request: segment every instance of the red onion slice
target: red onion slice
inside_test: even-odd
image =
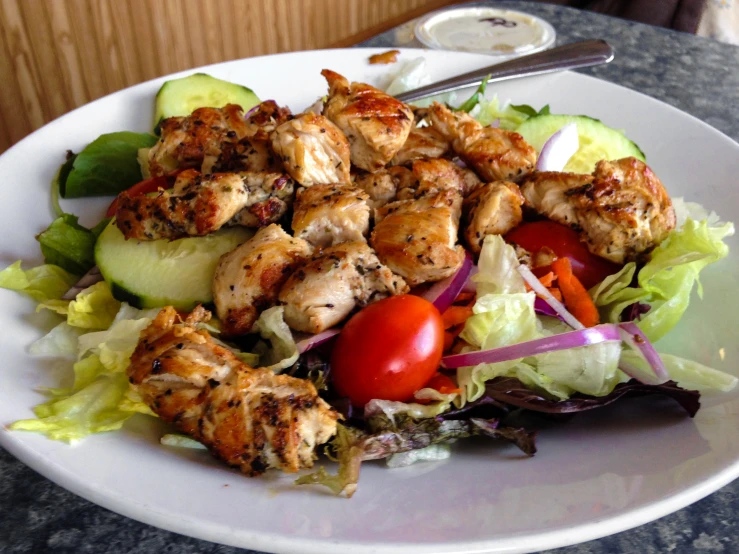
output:
[[[473,267],[472,256],[466,252],[464,260],[461,266],[456,273],[449,277],[433,284],[421,297],[433,303],[436,308],[442,313],[450,307],[467,282]]]
[[[517,268],[522,277],[535,293],[545,301],[556,313],[562,320],[574,329],[580,330],[585,328],[564,306],[564,305],[555,298],[531,271],[527,266],[521,264]]]
[[[496,118],[494,121],[489,124],[489,127],[494,128],[499,128],[500,126],[500,118]]]
[[[569,160],[579,149],[579,141],[576,123],[569,123],[553,134],[544,144],[539,155],[536,166],[536,170],[541,171],[562,171]]]
[[[309,335],[302,333],[294,333],[294,338],[296,342],[296,346],[300,354],[302,354],[325,343],[340,333],[341,329],[339,328],[331,328],[313,335]]]
[[[489,350],[473,352],[449,356],[442,358],[441,363],[442,367],[449,369],[476,365],[482,363],[493,363],[513,360],[556,351],[597,344],[609,341],[619,341],[621,338],[618,325],[614,324],[602,324],[596,326],[533,340],[517,344]]]
[[[647,362],[654,371],[657,381],[649,384],[660,384],[669,380],[669,375],[658,353],[639,327],[634,322],[627,322],[618,324],[620,331],[621,339],[627,344],[634,349],[635,352]],[[627,363],[621,368],[624,372],[637,379],[644,382],[643,378],[634,373],[629,371],[630,367]]]

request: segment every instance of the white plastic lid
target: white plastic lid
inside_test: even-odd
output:
[[[554,28],[547,21],[535,16],[517,11],[488,7],[459,7],[432,13],[417,23],[415,30],[416,38],[429,48],[482,53],[497,57],[502,61],[547,49],[554,44],[556,36]]]

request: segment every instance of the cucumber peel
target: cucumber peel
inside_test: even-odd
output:
[[[191,237],[170,241],[165,239],[152,241],[127,240],[112,220],[100,235],[95,246],[95,260],[105,280],[110,286],[114,297],[140,309],[154,308],[170,305],[178,309],[187,311],[191,310],[198,304],[212,303],[212,280],[220,256],[232,250],[253,236],[253,231],[242,227],[227,228],[203,237]]]
[[[601,160],[614,160],[631,156],[643,161],[647,161],[643,151],[620,131],[607,126],[599,120],[588,116],[557,115],[544,114],[531,117],[518,126],[516,131],[540,153],[545,143],[554,133],[567,124],[576,123],[580,147],[577,152],[573,155],[565,166],[563,171],[575,173],[588,174],[593,172],[596,163]]]
[[[228,104],[238,104],[245,112],[261,102],[253,91],[247,87],[216,78],[203,73],[197,73],[187,77],[171,80],[164,83],[156,95],[154,124],[156,133],[159,134],[159,125],[162,120],[170,117],[190,115],[196,109],[205,107],[220,108]]]

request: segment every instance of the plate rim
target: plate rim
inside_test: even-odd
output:
[[[57,485],[97,505],[139,522],[183,535],[222,544],[266,551],[326,554],[350,552],[357,554],[382,551],[392,552],[395,547],[409,553],[434,551],[455,554],[490,552],[530,552],[546,548],[558,548],[593,540],[640,526],[679,510],[711,494],[739,477],[739,457],[722,470],[691,486],[652,503],[615,516],[528,536],[522,546],[519,537],[514,535],[507,538],[445,543],[359,543],[342,540],[322,540],[253,531],[234,530],[225,525],[202,524],[198,518],[180,517],[128,498],[119,502],[113,494],[106,494],[107,488],[86,483],[83,478],[58,464],[50,463],[18,436],[2,427],[0,431],[0,445],[18,460]],[[144,88],[158,82],[230,64],[238,64],[248,60],[287,57],[308,53],[320,53],[355,52],[359,55],[377,51],[381,46],[336,49],[307,50],[251,57],[201,66],[154,78],[105,95],[58,117],[31,133],[5,151],[0,158],[6,157],[48,127],[62,124],[69,118],[75,118],[78,111],[116,95],[123,95],[138,87]],[[683,117],[687,116],[706,130],[730,141],[739,149],[739,144],[736,140],[693,115],[663,101],[617,83],[578,72],[567,71],[578,79],[598,81],[639,96],[641,101],[657,103]],[[419,48],[398,48],[403,53],[434,57],[439,51],[449,55],[481,57],[479,53],[453,52]],[[529,79],[547,78],[538,76]]]

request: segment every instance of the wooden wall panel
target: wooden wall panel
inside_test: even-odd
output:
[[[162,75],[212,63],[272,53],[349,45],[401,22],[453,2],[449,0],[0,0],[0,152],[36,128],[76,107],[116,90]]]

